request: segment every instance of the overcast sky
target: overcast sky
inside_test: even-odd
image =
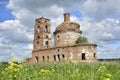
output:
[[[51,29],[52,33],[53,33],[57,25],[59,25],[62,21],[63,23],[63,14],[67,12],[71,14],[71,21],[79,23],[81,27],[80,28],[83,32],[83,36],[87,37],[90,43],[96,43],[98,46],[98,58],[109,58],[114,57],[112,58],[120,57],[120,5],[120,0],[0,0],[0,61],[5,61],[9,60],[13,57],[17,57],[21,60],[25,58],[26,57],[31,57],[31,52],[33,39],[34,23],[35,19],[38,18],[42,17],[49,18],[51,22]]]

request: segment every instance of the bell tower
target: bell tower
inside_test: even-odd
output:
[[[46,18],[42,17],[40,18],[39,18],[35,20],[34,33],[34,39],[33,44],[34,42],[33,50],[36,51],[34,50],[46,49],[51,47],[51,42],[52,44],[51,40],[51,36],[50,25],[50,20]]]

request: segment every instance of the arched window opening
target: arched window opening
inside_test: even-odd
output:
[[[40,23],[40,21],[37,22]]]
[[[48,38],[48,36],[45,37]]]
[[[49,63],[49,56],[47,56],[47,60]]]
[[[40,26],[38,26],[37,31],[39,34],[40,32]]]
[[[85,53],[82,53],[82,60],[86,60],[86,58]]]
[[[37,43],[37,49],[40,49],[40,44],[38,40]]]
[[[45,62],[45,58],[46,57],[42,56],[43,61]]]
[[[60,36],[58,34],[57,38],[58,42],[60,40]]]
[[[60,54],[56,55],[58,56],[58,61],[60,61]]]
[[[35,56],[35,62],[38,63],[39,61],[39,60],[38,56]]]
[[[58,51],[59,53],[59,48]]]
[[[38,36],[38,40],[40,37],[41,36]]]
[[[49,46],[49,42],[47,40],[45,43],[46,48],[50,47]]]
[[[46,24],[45,28],[45,32],[48,32],[48,26]]]
[[[53,55],[54,59],[55,62],[56,60],[56,55]]]
[[[63,60],[65,57],[65,55],[63,53],[62,56]]]

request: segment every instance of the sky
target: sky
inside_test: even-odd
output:
[[[51,32],[53,33],[58,25],[63,22],[63,14],[67,12],[71,14],[71,20],[72,22],[76,22],[80,24],[80,28],[83,32],[83,36],[87,37],[89,42],[91,43],[95,43],[99,46],[97,46],[97,50],[98,54],[97,53],[98,58],[120,58],[120,5],[120,0],[0,0],[0,61],[8,61],[12,59],[13,57],[17,57],[20,59],[18,60],[23,60],[28,57],[32,57],[31,56],[33,45],[34,24],[36,18],[44,17],[50,19],[51,25]]]

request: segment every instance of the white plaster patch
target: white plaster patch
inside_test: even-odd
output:
[[[70,53],[70,58],[72,61],[73,57],[73,53]]]
[[[82,53],[86,53],[86,49],[83,48],[82,51]]]

